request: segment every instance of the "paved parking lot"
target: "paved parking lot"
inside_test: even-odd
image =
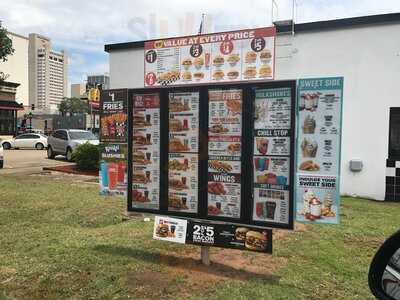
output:
[[[0,176],[3,174],[29,174],[36,173],[42,171],[43,167],[55,166],[69,164],[63,156],[57,156],[56,159],[48,159],[47,156],[46,150],[4,150],[4,168],[0,170]]]

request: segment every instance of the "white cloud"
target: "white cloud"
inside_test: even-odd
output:
[[[80,74],[105,70],[107,63],[107,56],[104,52],[104,44],[160,37],[161,33],[165,35],[172,36],[197,33],[202,13],[206,13],[209,18],[213,20],[209,30],[213,31],[266,26],[271,24],[271,0],[201,0],[154,0],[150,1],[128,0],[100,0],[95,2],[78,0],[1,0],[0,11],[0,17],[9,30],[26,35],[32,32],[36,32],[50,37],[58,50],[64,49],[71,58],[70,71],[72,80],[78,80]],[[372,14],[376,14],[400,11],[400,0],[296,0],[297,4],[296,22],[304,22]],[[280,19],[287,19],[292,17],[292,0],[275,0],[278,6],[278,10],[274,10],[274,16]],[[98,61],[93,60],[91,56],[95,56]],[[164,28],[159,29],[162,23]]]

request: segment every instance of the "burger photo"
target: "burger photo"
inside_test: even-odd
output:
[[[213,77],[215,80],[219,80],[223,79],[225,74],[224,73],[222,70],[217,70],[213,73]]]
[[[192,63],[191,59],[187,58],[182,61],[182,66],[187,70],[192,64]]]
[[[169,130],[172,132],[179,132],[184,130],[182,122],[178,119],[170,119],[169,122]]]
[[[267,246],[267,236],[259,232],[253,231],[248,231],[246,234],[245,247],[251,250],[261,251],[265,251]]]
[[[228,62],[231,66],[237,65],[236,64],[240,59],[238,54],[232,54],[230,55],[229,56],[227,60]]]
[[[246,237],[246,233],[250,230],[249,229],[242,227],[238,227],[235,231],[235,237],[237,241],[245,241]]]
[[[253,67],[248,67],[245,69],[244,76],[246,79],[253,78],[255,77],[257,72],[256,71],[256,67],[252,66]]]
[[[271,67],[268,65],[262,65],[259,70],[259,77],[270,77],[272,73]]]
[[[136,145],[146,145],[147,143],[146,137],[144,135],[140,134],[137,134],[133,136],[133,143]]]
[[[185,71],[184,73],[183,71],[182,78],[184,81],[190,81],[192,80],[192,76],[191,72],[187,71]]]
[[[168,237],[169,230],[169,226],[166,224],[159,224],[156,229],[156,235],[159,237],[164,237],[162,238]]]
[[[133,125],[136,126],[144,126],[146,125],[145,116],[141,113],[134,113],[133,116]]]
[[[239,74],[239,72],[234,70],[230,71],[227,73],[228,78],[231,80],[238,78]]]
[[[262,63],[266,63],[270,62],[271,58],[272,58],[272,54],[271,54],[270,50],[266,49],[260,52],[260,59]]]
[[[202,72],[195,72],[193,75],[194,79],[196,80],[200,80],[204,78],[204,73]]]
[[[136,163],[144,164],[148,163],[147,159],[145,158],[145,154],[141,151],[134,151],[133,154],[133,162]]]
[[[148,181],[147,177],[146,176],[143,172],[138,172],[133,174],[133,182],[136,183],[147,183]]]
[[[246,54],[245,59],[245,63],[254,63],[256,61],[257,55],[254,51],[248,51]]]
[[[216,56],[213,60],[213,64],[216,66],[220,66],[224,64],[224,60],[225,61],[223,56],[217,55],[219,56]]]

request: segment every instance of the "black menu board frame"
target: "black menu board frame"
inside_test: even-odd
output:
[[[205,86],[192,86],[184,87],[180,86],[155,88],[129,89],[128,102],[128,193],[127,210],[131,212],[138,212],[147,213],[208,221],[218,221],[241,225],[255,226],[267,228],[294,229],[294,199],[295,135],[296,122],[295,117],[296,93],[296,80],[286,80],[284,81],[267,81],[263,82],[216,84]],[[290,153],[289,192],[289,210],[288,223],[276,223],[252,220],[254,203],[253,190],[253,162],[254,106],[256,89],[275,89],[277,88],[289,88],[291,92]],[[237,89],[242,90],[242,120],[241,187],[240,218],[214,216],[208,215],[208,133],[209,114],[208,91],[213,90],[230,90]],[[192,213],[168,210],[168,171],[169,143],[169,112],[168,108],[169,98],[169,93],[178,93],[199,92],[199,127],[198,208],[197,213]],[[132,161],[133,147],[133,101],[134,95],[144,95],[147,94],[158,94],[160,101],[160,190],[159,209],[136,208],[132,206],[133,197],[132,192],[133,165]]]

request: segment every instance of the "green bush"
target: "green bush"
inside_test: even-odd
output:
[[[76,148],[72,155],[72,159],[76,162],[78,169],[85,170],[94,170],[98,169],[99,165],[99,159],[100,155],[99,146],[94,145],[87,143],[81,145]]]

